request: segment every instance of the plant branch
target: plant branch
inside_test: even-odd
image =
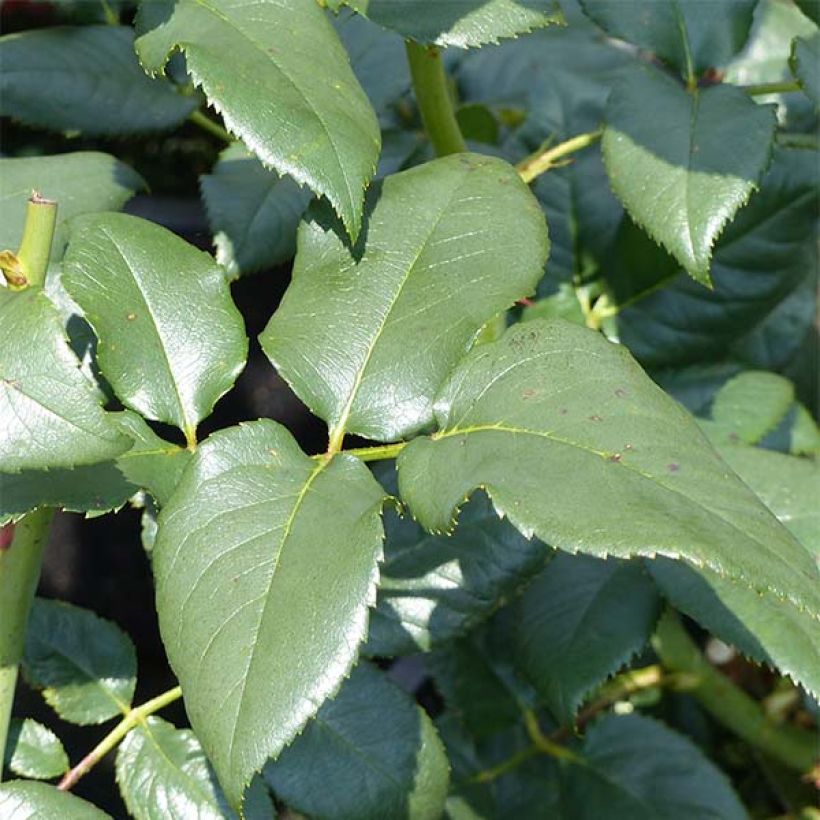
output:
[[[551,147],[546,142],[538,150],[520,162],[516,166],[520,176],[527,184],[539,176],[557,165],[559,160],[568,155],[574,153],[595,143],[602,138],[603,129],[591,132],[583,133]]]
[[[101,742],[62,778],[57,788],[64,791],[69,790],[107,754],[118,745],[133,728],[144,722],[146,718],[182,697],[181,687],[177,686],[135,708],[128,711],[120,722],[105,737]]]
[[[802,90],[801,84],[795,80],[785,80],[783,81],[755,84],[740,87],[743,91],[752,96],[758,96],[781,93],[797,92]]]
[[[674,672],[685,674],[692,682],[685,689],[718,721],[748,743],[786,766],[804,773],[811,770],[816,761],[817,753],[816,740],[813,734],[791,725],[778,725],[770,720],[758,703],[707,662],[674,613],[668,610],[661,619],[653,639],[653,646],[664,667]]]
[[[524,709],[523,714],[525,727],[530,738],[535,748],[540,752],[560,760],[566,760],[575,763],[583,763],[582,759],[569,749],[557,743],[542,733],[536,714],[528,709]]]
[[[188,120],[206,132],[230,144],[235,141],[234,137],[222,126],[215,122],[199,111],[194,111],[188,115]]]
[[[438,157],[466,151],[466,146],[455,116],[440,50],[434,46],[425,46],[409,39],[406,43],[407,54],[414,91],[424,125]]]
[[[489,783],[513,770],[523,763],[541,752],[534,744],[515,753],[499,764],[495,766],[481,771],[469,778],[466,783]]]

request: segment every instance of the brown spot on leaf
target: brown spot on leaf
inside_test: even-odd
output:
[[[667,465],[667,470],[672,473],[678,472],[680,470],[680,466],[677,462],[672,462]]]
[[[590,415],[589,420],[597,422],[603,421],[602,417],[596,414],[595,414],[591,416]]]
[[[622,460],[622,455],[619,453],[615,453],[611,455],[606,459],[610,462],[616,463],[620,463]]]
[[[627,395],[627,391],[620,387],[615,389],[614,393],[617,397],[621,398],[626,396]]]

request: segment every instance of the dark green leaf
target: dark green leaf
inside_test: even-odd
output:
[[[612,187],[631,215],[657,242],[661,243],[694,278],[708,284],[713,245],[724,227],[755,190],[770,160],[776,122],[774,108],[756,104],[744,92],[724,84],[687,93],[677,82],[654,68],[646,68],[615,87],[608,103],[602,149]]]
[[[104,620],[90,611],[57,601],[36,599],[32,608],[27,629],[23,666],[27,681],[33,686],[43,689],[44,698],[64,720],[84,725],[101,723],[128,710],[133,696],[136,679],[136,657],[134,647],[129,638],[114,623]]]
[[[131,440],[121,432],[114,416],[103,411],[94,388],[79,370],[79,364],[67,343],[59,313],[38,287],[15,293],[0,289],[0,411],[3,424],[0,428],[0,472],[66,467],[100,461],[116,456],[130,447]]]
[[[374,22],[398,32],[407,38],[426,43],[463,48],[497,42],[504,37],[513,37],[561,21],[560,10],[554,0],[343,0],[346,4],[368,17]]]
[[[58,27],[14,33],[0,38],[0,62],[4,67],[0,80],[0,114],[12,117],[27,124],[62,131],[78,131],[88,134],[119,134],[170,129],[182,122],[198,105],[197,97],[180,95],[168,81],[149,79],[141,69],[134,51],[134,31],[128,27],[100,25],[79,27]]]
[[[141,4],[136,49],[144,68],[154,75],[162,70],[171,52],[179,47],[185,54],[190,75],[203,89],[210,103],[220,111],[226,124],[267,165],[328,198],[354,240],[359,233],[364,190],[376,168],[380,143],[379,127],[374,112],[350,68],[345,50],[318,3],[301,0],[248,4],[240,0],[177,0],[157,0]]]
[[[820,2],[817,0],[795,0],[796,4],[804,14],[816,24],[820,26]]]
[[[818,570],[805,550],[716,455],[687,413],[651,382],[623,349],[584,328],[557,320],[528,322],[510,329],[499,342],[481,346],[466,357],[437,398],[436,413],[441,432],[410,442],[398,460],[400,492],[419,522],[431,530],[449,530],[458,507],[476,486],[485,487],[494,504],[519,530],[567,551],[619,557],[666,555],[772,598],[815,630],[818,613]]]
[[[383,818],[415,820],[437,820],[441,815],[448,787],[449,766],[440,740],[432,723],[423,710],[387,680],[383,674],[368,664],[360,663],[332,701],[326,702],[301,734],[276,762],[265,767],[265,777],[279,798],[292,808],[316,820],[379,820]]]
[[[132,216],[108,214],[74,220],[71,243],[65,257],[62,282],[81,308],[99,338],[96,361],[122,403],[149,418],[177,425],[192,442],[198,422],[209,415],[216,401],[231,387],[246,361],[247,344],[242,317],[234,306],[223,271],[207,255],[158,225]]]
[[[152,716],[128,734],[118,749],[116,760],[116,777],[120,792],[131,816],[139,820],[165,820],[170,817],[193,818],[200,820],[236,820],[237,816],[229,807],[198,740],[190,730],[180,730],[158,717]],[[274,815],[270,800],[261,784],[255,783],[249,791],[244,815],[247,820],[270,820]]]
[[[579,820],[660,820],[689,820],[708,817],[717,820],[746,820],[747,814],[726,776],[710,762],[692,742],[656,721],[638,714],[618,717],[608,717],[595,724],[588,733],[582,748],[584,765],[570,765],[563,770],[564,805],[570,817]]]
[[[611,35],[630,42],[653,53],[676,67],[685,76],[693,81],[706,69],[725,65],[744,45],[749,34],[757,0],[710,0],[706,4],[700,0],[621,0],[614,2],[607,0],[580,0],[584,11]]]
[[[26,203],[33,189],[58,202],[57,221],[52,249],[52,260],[59,260],[62,256],[67,240],[66,220],[83,213],[118,209],[145,184],[136,172],[110,155],[96,152],[77,152],[53,156],[0,159],[0,250],[18,248],[21,239],[26,211]]]
[[[281,304],[260,338],[265,352],[298,395],[318,415],[329,423],[333,438],[352,432],[385,441],[411,434],[431,421],[433,397],[447,374],[470,345],[481,326],[519,298],[531,293],[541,276],[549,245],[545,225],[539,206],[513,168],[499,159],[462,153],[440,159],[387,178],[368,194],[367,225],[358,246],[352,250],[320,215],[301,226],[293,280]]]
[[[311,195],[291,179],[268,169],[239,142],[223,151],[212,173],[201,178],[201,188],[216,249],[216,259],[233,277],[274,267],[291,259],[295,251],[297,226]]]
[[[527,589],[520,602],[516,659],[520,669],[533,684],[556,719],[565,724],[571,724],[578,708],[591,690],[620,668],[648,642],[660,611],[659,600],[652,582],[639,562],[605,561],[585,556],[558,554]]]
[[[795,39],[793,46],[790,62],[794,75],[800,82],[803,89],[816,106],[820,106],[820,32],[816,32],[810,37],[800,37]]]
[[[5,820],[45,820],[49,818],[60,818],[60,820],[111,820],[110,816],[84,800],[50,785],[33,781],[16,780],[0,785],[0,815]]]
[[[64,774],[69,768],[68,758],[59,739],[50,729],[32,719],[12,720],[8,735],[4,763],[4,767],[23,777],[41,779],[50,779]]]
[[[266,419],[216,433],[195,454],[169,504],[162,511],[153,555],[160,626],[170,662],[183,688],[188,715],[232,805],[237,806],[254,772],[292,740],[339,685],[353,663],[366,630],[368,607],[373,604],[383,537],[380,514],[384,492],[363,464],[350,456],[313,460],[304,455],[286,429]]]
[[[116,459],[68,469],[34,470],[9,474],[0,474],[0,525],[18,519],[24,514],[42,507],[53,507],[72,512],[98,514],[118,510],[141,489],[147,489],[160,505],[165,503],[175,487],[190,456],[190,452],[157,437],[141,418],[129,412],[117,414],[120,430],[134,440],[133,446]]]

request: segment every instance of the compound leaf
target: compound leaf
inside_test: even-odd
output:
[[[416,431],[432,420],[432,399],[449,371],[469,347],[481,326],[515,301],[531,292],[541,277],[548,250],[545,222],[537,203],[511,165],[491,157],[463,154],[439,159],[389,177],[369,191],[366,208],[368,225],[357,247],[351,249],[320,213],[300,227],[293,279],[280,306],[260,338],[266,354],[304,402],[331,425],[332,436],[353,432],[380,440],[396,439]]]
[[[188,715],[232,806],[238,806],[252,775],[294,738],[327,698],[335,692],[352,665],[366,630],[368,606],[373,605],[383,538],[380,513],[384,492],[361,461],[349,456],[315,460],[304,455],[286,429],[266,419],[216,433],[199,447],[169,504],[162,510],[153,555],[161,631],[170,662],[183,688]]]

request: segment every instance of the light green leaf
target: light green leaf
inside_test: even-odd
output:
[[[304,455],[286,429],[266,419],[216,433],[198,449],[171,500],[159,516],[159,530],[153,553],[160,625],[169,660],[183,688],[188,716],[232,805],[237,806],[252,775],[293,740],[327,697],[335,692],[352,665],[366,629],[368,607],[374,603],[383,536],[380,515],[384,492],[363,464],[348,455],[317,461]]]
[[[369,191],[366,208],[368,225],[358,245],[352,250],[320,213],[300,227],[293,279],[280,306],[260,338],[264,351],[301,399],[331,426],[332,438],[351,431],[380,441],[410,435],[431,421],[433,396],[450,370],[469,347],[482,325],[516,300],[532,292],[542,273],[549,246],[544,219],[534,199],[511,165],[491,157],[463,154],[440,159],[389,177]]]
[[[603,561],[585,556],[558,554],[526,590],[519,605],[516,660],[520,669],[535,687],[556,719],[565,724],[571,724],[578,708],[592,689],[618,670],[647,644],[660,612],[660,602],[653,584],[640,562]]]
[[[134,31],[126,26],[95,25],[79,27],[58,27],[20,32],[0,37],[0,62],[4,67],[0,81],[0,114],[17,119],[27,124],[62,131],[77,131],[94,135],[122,134],[170,129],[182,122],[198,105],[197,97],[180,95],[167,80],[149,79],[141,69],[134,52]]]
[[[247,345],[243,320],[233,303],[223,271],[206,255],[159,225],[120,213],[79,218],[73,222],[71,242],[64,261],[62,281],[67,291],[80,306],[99,339],[96,361],[122,403],[149,418],[177,425],[192,442],[198,422],[209,415],[216,401],[230,389],[246,361]]]
[[[416,438],[401,453],[398,459],[400,492],[418,521],[430,530],[449,530],[458,507],[476,486],[484,487],[495,505],[521,531],[567,551],[620,557],[664,555],[710,571],[788,607],[812,629],[818,617],[818,570],[807,553],[713,451],[690,415],[649,380],[626,351],[589,330],[556,320],[530,322],[511,328],[499,342],[481,346],[466,357],[437,398],[436,413],[440,431],[429,438]]]
[[[196,84],[202,87],[210,103],[221,113],[227,126],[267,165],[328,198],[354,240],[359,232],[364,191],[375,170],[381,142],[376,116],[350,68],[346,52],[318,3],[301,0],[267,1],[249,5],[241,0],[158,0],[140,5],[136,49],[144,68],[151,74],[159,73],[175,48],[185,52],[187,67]]]
[[[725,65],[744,45],[749,35],[757,0],[685,0],[620,0],[616,3],[605,0],[581,0],[581,5],[587,15],[613,36],[630,42],[653,53],[676,67],[684,76],[693,80],[706,69]]]
[[[59,739],[50,729],[31,719],[12,720],[9,731],[5,753],[4,767],[23,777],[41,779],[50,779],[64,774],[69,769],[69,760]]]
[[[689,820],[708,817],[717,820],[747,820],[748,816],[727,778],[691,741],[654,720],[634,714],[601,719],[589,730],[581,751],[586,765],[573,765],[562,769],[563,805],[567,807],[569,815],[578,820],[657,820]]]
[[[134,440],[131,448],[115,459],[67,469],[33,470],[9,474],[0,474],[0,525],[17,520],[25,514],[41,507],[52,507],[72,512],[99,514],[119,509],[142,488],[148,490],[160,505],[165,503],[173,491],[190,456],[190,452],[159,438],[138,415],[127,412],[115,414],[121,431]]]
[[[0,431],[0,472],[66,467],[106,460],[118,455],[129,448],[132,440],[122,434],[113,415],[103,411],[94,388],[79,371],[79,365],[66,340],[60,316],[54,306],[38,287],[14,293],[2,288],[0,293],[0,417],[4,420]]]
[[[116,780],[129,813],[137,820],[165,820],[170,817],[193,818],[200,820],[236,820],[237,816],[229,807],[198,740],[190,730],[180,730],[158,717],[152,715],[141,725],[133,729],[118,748],[116,760]],[[247,820],[270,820],[274,815],[270,800],[261,784],[255,783],[249,792],[244,815]]]
[[[217,261],[224,266],[232,278],[273,267],[291,259],[295,251],[297,227],[311,195],[291,179],[268,169],[240,143],[235,143],[223,151],[211,174],[205,175],[200,180],[203,198],[215,244]]]
[[[101,723],[130,709],[136,681],[136,657],[134,647],[127,635],[113,623],[99,617],[90,611],[57,601],[36,599],[32,608],[27,629],[23,665],[24,674],[31,685],[42,689],[46,700],[64,720],[83,725]]]
[[[325,703],[300,736],[281,755],[278,760],[265,768],[265,777],[279,798],[289,806],[316,820],[429,820],[441,817],[448,786],[449,766],[442,744],[432,723],[424,711],[372,666],[362,662],[355,668],[334,699]]]
[[[748,371],[733,378],[718,392],[712,406],[713,423],[710,433],[713,440],[740,441],[755,445],[768,433],[775,429],[792,407],[794,400],[794,387],[788,380],[775,374],[762,371]]]
[[[676,81],[655,69],[647,68],[615,87],[608,102],[602,148],[611,186],[632,217],[697,280],[708,284],[713,245],[725,226],[756,189],[770,159],[776,123],[774,108],[757,104],[739,89],[723,85],[687,92]]]
[[[136,172],[110,155],[97,152],[76,152],[53,156],[0,159],[0,249],[17,249],[22,235],[28,199],[33,189],[58,202],[57,220],[51,256],[53,262],[61,259],[67,240],[66,222],[71,217],[88,212],[117,210],[145,184]]]
[[[790,65],[794,75],[799,81],[807,96],[814,102],[816,106],[820,106],[820,32],[815,31],[811,37],[799,37],[794,40],[790,61]]]
[[[60,818],[60,820],[111,820],[110,816],[84,800],[48,784],[32,781],[17,780],[0,784],[0,815],[6,820],[44,820],[48,818]]]
[[[378,24],[396,31],[406,38],[426,43],[463,48],[498,42],[501,38],[512,37],[552,24],[562,22],[560,9],[554,0],[345,0],[346,4]]]

